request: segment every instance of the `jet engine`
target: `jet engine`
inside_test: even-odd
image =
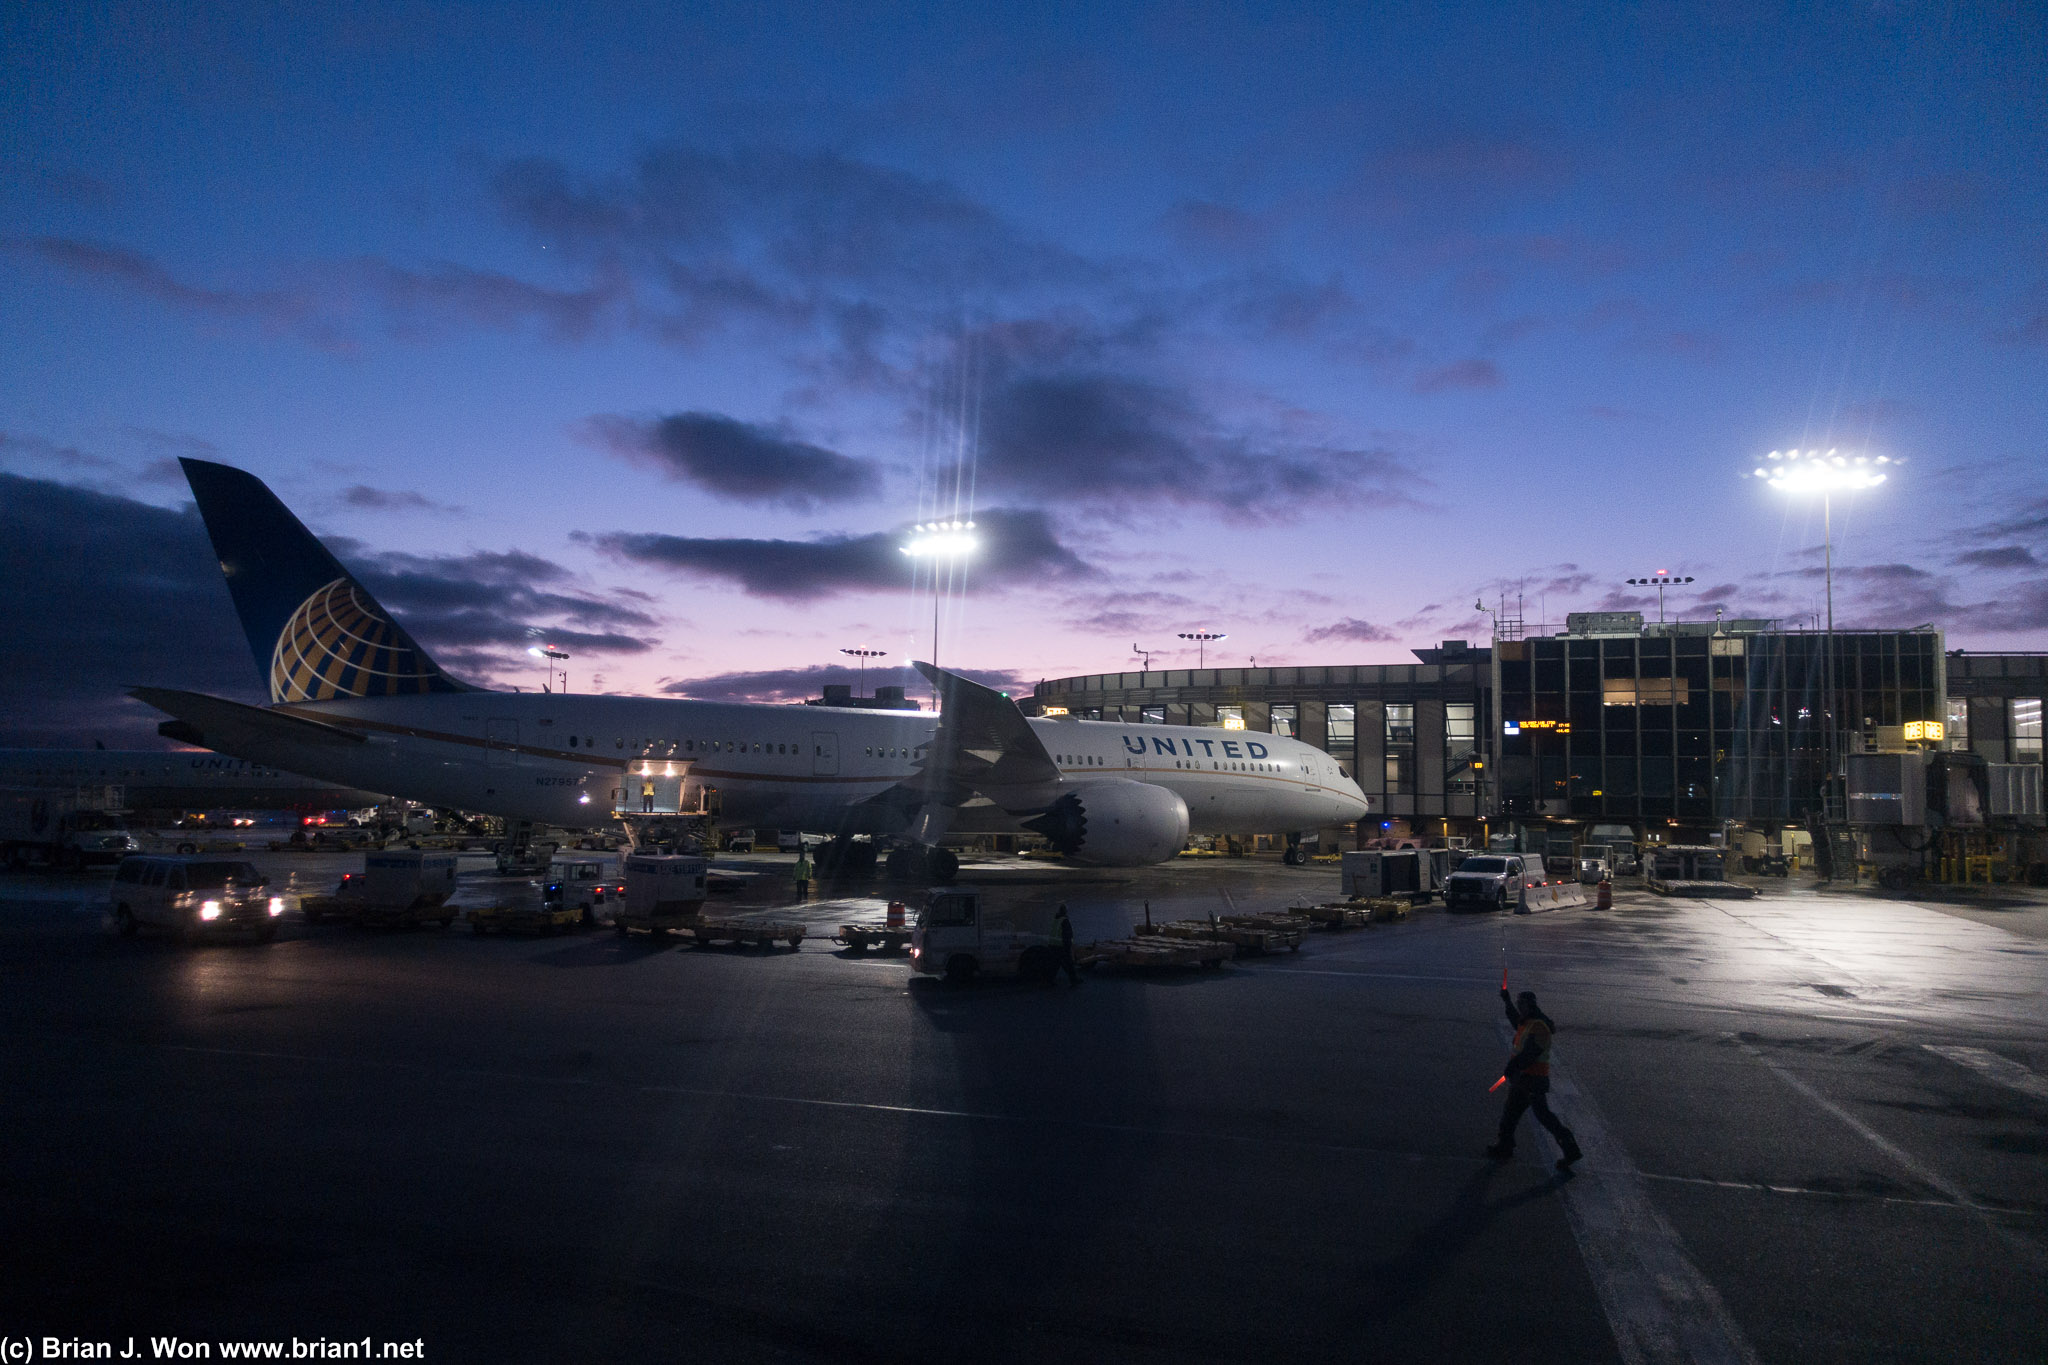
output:
[[[1090,781],[1056,800],[1043,814],[1024,822],[1024,827],[1044,835],[1060,853],[1086,862],[1108,866],[1140,866],[1163,862],[1175,856],[1186,842],[1189,826],[1188,810],[1182,798],[1166,788],[1123,779]]]

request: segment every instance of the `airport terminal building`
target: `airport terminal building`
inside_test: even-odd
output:
[[[1819,807],[1829,755],[1875,750],[1886,727],[1943,721],[1952,747],[1973,749],[1995,762],[2041,761],[2041,707],[2048,683],[2048,655],[1946,654],[1941,631],[1791,631],[1765,620],[1645,623],[1639,612],[1571,615],[1560,634],[1525,634],[1512,622],[1487,646],[1455,641],[1416,651],[1416,663],[1162,670],[1091,675],[1042,682],[1022,704],[1026,712],[1141,723],[1220,725],[1294,736],[1328,751],[1354,771],[1385,832],[1481,835],[1508,823],[1626,823],[1639,829],[1707,833],[1733,822],[1766,829],[1802,823]]]

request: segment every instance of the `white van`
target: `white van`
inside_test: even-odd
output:
[[[285,906],[283,898],[267,894],[268,880],[246,861],[209,856],[132,856],[121,861],[108,895],[116,927],[124,935],[132,935],[145,926],[173,930],[189,941],[219,935],[245,934],[260,942],[272,939]]]

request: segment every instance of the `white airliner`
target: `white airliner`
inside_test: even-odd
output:
[[[78,750],[22,749],[0,751],[0,787],[17,790],[107,792],[121,808],[153,811],[258,810],[325,811],[373,806],[385,799],[374,793],[203,750]]]
[[[1026,718],[1006,696],[941,669],[917,665],[941,690],[938,713],[482,690],[446,675],[257,478],[225,465],[181,459],[273,701],[264,708],[189,692],[143,686],[132,694],[176,718],[165,733],[223,753],[425,803],[574,827],[602,824],[616,812],[708,812],[718,825],[879,836],[930,849],[946,832],[1037,831],[1068,856],[1099,864],[1134,867],[1173,858],[1190,833],[1295,834],[1360,819],[1368,804],[1349,774],[1328,754],[1290,738],[1211,728]]]

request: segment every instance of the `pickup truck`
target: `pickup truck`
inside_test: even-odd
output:
[[[1443,891],[1447,909],[1511,910],[1520,902],[1525,878],[1531,883],[1540,883],[1545,878],[1537,855],[1505,854],[1483,854],[1467,857],[1447,879]]]

